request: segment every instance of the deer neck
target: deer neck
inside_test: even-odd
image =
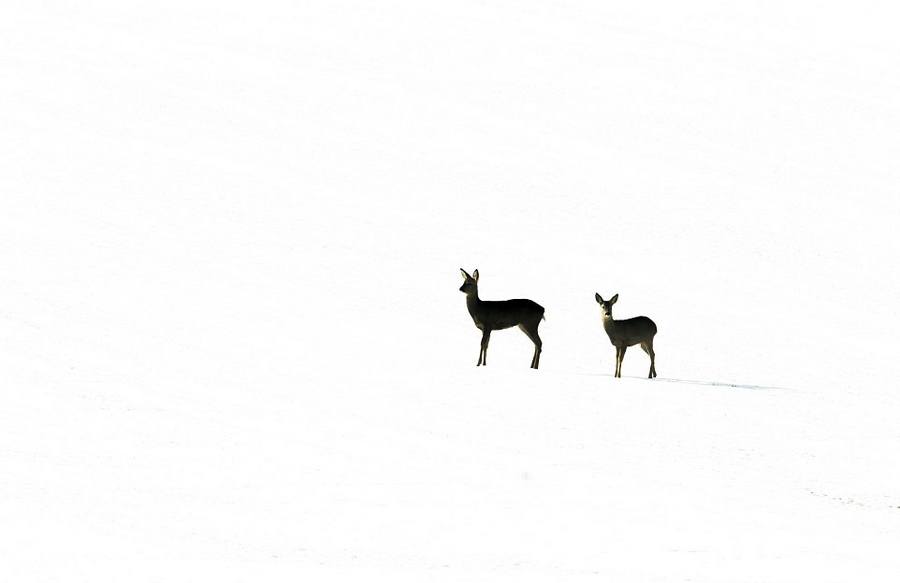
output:
[[[466,295],[466,299],[467,307],[471,315],[475,315],[480,312],[481,305],[481,301],[478,296],[477,290],[472,294]]]
[[[611,316],[602,318],[602,323],[603,327],[607,334],[611,337],[615,335],[616,331],[616,323]]]

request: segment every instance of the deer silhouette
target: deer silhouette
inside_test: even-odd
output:
[[[504,301],[482,301],[478,295],[478,284],[479,274],[477,268],[471,276],[464,270],[460,269],[464,282],[460,289],[466,296],[467,308],[477,328],[483,331],[480,351],[477,366],[486,365],[486,354],[492,330],[507,329],[517,325],[536,346],[531,364],[531,369],[538,369],[542,344],[537,328],[544,317],[544,308],[533,301],[526,299],[512,299]]]
[[[648,378],[653,378],[657,376],[655,368],[655,353],[653,347],[653,340],[657,330],[656,324],[650,319],[643,316],[617,321],[612,318],[612,306],[618,300],[618,293],[606,302],[599,294],[595,293],[595,299],[601,308],[601,319],[603,327],[611,342],[616,348],[616,362],[615,377],[621,378],[621,366],[627,347],[639,344],[644,351],[650,356],[651,363]]]

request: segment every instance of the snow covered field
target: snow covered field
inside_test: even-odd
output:
[[[738,8],[715,2],[615,4],[556,0],[541,2],[4,2],[0,12],[0,581],[596,581],[797,582],[894,581],[900,569],[900,440],[898,264],[900,257],[900,42],[889,3],[754,3]],[[546,308],[540,371],[529,370],[532,343],[517,329],[493,333],[488,367],[476,367],[480,335],[467,313],[458,269],[479,270],[481,299],[531,298]],[[646,380],[648,358],[637,346],[627,351],[621,379],[613,379],[615,351],[602,330],[594,293],[619,296],[615,317],[650,316],[656,323],[657,380]]]

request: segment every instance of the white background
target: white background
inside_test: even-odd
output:
[[[572,581],[890,581],[900,570],[900,419],[897,261],[900,256],[900,41],[890,3],[600,3],[557,0],[542,2],[179,2],[3,2],[0,17],[0,578],[12,581]],[[493,334],[489,367],[476,368],[479,339],[459,292],[460,268],[480,270],[482,299],[532,298],[546,308],[541,369],[530,371],[531,343],[517,329]],[[621,380],[612,378],[615,353],[600,325],[594,293],[619,296],[615,317],[650,316],[657,324],[657,380],[645,380],[649,359],[636,347],[627,352]]]

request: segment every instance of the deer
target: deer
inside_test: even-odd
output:
[[[477,328],[483,331],[481,345],[477,366],[486,366],[486,355],[491,333],[495,330],[501,330],[517,326],[536,345],[530,369],[538,369],[542,345],[538,332],[539,323],[545,319],[543,307],[530,299],[513,299],[502,301],[482,301],[478,295],[478,287],[479,273],[477,269],[470,276],[465,270],[460,269],[464,282],[459,290],[466,295],[467,308]]]
[[[617,321],[613,319],[612,307],[618,299],[618,293],[606,302],[597,292],[594,299],[600,304],[602,325],[611,342],[616,348],[616,359],[615,378],[621,378],[621,367],[625,352],[629,346],[638,345],[650,356],[649,378],[655,378],[657,375],[655,367],[655,353],[653,347],[653,340],[657,330],[657,326],[650,318],[643,316]]]

